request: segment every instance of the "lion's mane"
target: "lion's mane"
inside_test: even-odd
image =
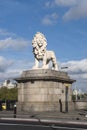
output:
[[[46,51],[47,41],[45,37],[42,33],[38,32],[37,32],[34,37],[32,41],[33,51],[34,54],[37,59],[43,59],[43,57]]]

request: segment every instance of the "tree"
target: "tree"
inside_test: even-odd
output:
[[[9,89],[6,87],[1,87],[0,90],[0,100],[6,100],[4,101],[9,100],[17,100],[18,98],[18,88],[16,87]]]

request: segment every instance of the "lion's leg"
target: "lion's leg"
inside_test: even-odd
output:
[[[53,63],[54,69],[54,70],[58,70],[58,66],[57,63]]]
[[[35,58],[35,66],[34,64],[33,69],[37,69],[39,65],[39,61]]]
[[[49,67],[49,65],[48,64],[44,64],[42,67],[42,69],[48,69]]]
[[[53,58],[52,56],[53,68],[54,70],[58,70],[58,67],[55,55]]]
[[[49,66],[47,62],[47,58],[46,53],[43,58],[43,64],[42,68],[44,69],[48,69],[49,67]]]

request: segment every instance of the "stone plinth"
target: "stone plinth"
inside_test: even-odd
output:
[[[40,70],[32,70],[24,71],[22,74],[20,78],[15,79],[18,83],[18,104],[17,102],[18,111],[51,111],[60,111],[60,106],[62,102],[62,109],[65,110],[65,106],[66,100],[71,104],[71,97],[72,93],[71,88],[71,84],[75,81],[71,79],[70,78],[67,73],[58,71],[50,70],[38,69]],[[68,89],[68,94],[66,97],[66,86]],[[60,100],[61,102],[61,103],[59,102]],[[70,106],[69,109],[71,109]]]

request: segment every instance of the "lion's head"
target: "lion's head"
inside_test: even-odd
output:
[[[46,51],[47,41],[45,37],[42,33],[38,32],[37,32],[34,37],[32,41],[33,51],[34,54],[37,59],[43,59],[43,57]]]

